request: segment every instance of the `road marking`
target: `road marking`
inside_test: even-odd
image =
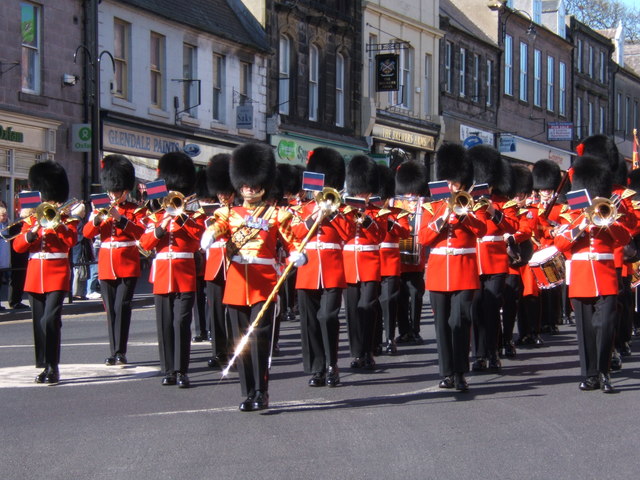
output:
[[[61,347],[88,346],[104,346],[110,344],[107,342],[87,342],[83,343],[75,343],[61,344]],[[0,345],[0,349],[19,348],[33,348],[33,344],[16,344],[12,345]],[[128,342],[127,346],[158,346],[157,342]]]

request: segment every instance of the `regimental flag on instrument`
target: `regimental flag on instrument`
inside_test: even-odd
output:
[[[447,180],[437,181],[429,182],[428,186],[430,193],[431,198],[434,200],[438,200],[447,199],[451,197],[451,193]]]
[[[567,202],[570,208],[574,210],[586,208],[591,205],[591,200],[588,192],[585,188],[580,190],[570,191],[566,195]]]
[[[41,197],[41,193],[38,191],[25,191],[18,194],[19,200],[19,208],[21,209],[36,208],[42,202]]]
[[[107,208],[111,205],[111,201],[107,193],[101,193],[97,194],[91,194],[90,199],[94,210],[98,210],[102,209]]]
[[[469,192],[474,200],[474,201],[480,198],[485,197],[490,197],[491,194],[488,183],[483,183],[481,184],[477,184],[473,186]]]
[[[322,173],[311,172],[305,171],[303,173],[302,186],[303,190],[316,191],[322,191],[324,187],[325,175]]]
[[[348,196],[344,198],[344,203],[349,206],[363,210],[366,208],[367,204],[366,200],[362,198],[356,197],[350,197]]]
[[[633,139],[632,162],[632,169],[636,169],[640,168],[639,147],[637,133],[637,129],[633,129]]]
[[[146,189],[147,196],[147,200],[151,200],[161,198],[167,196],[168,192],[165,180],[163,179],[149,182],[145,185]]]

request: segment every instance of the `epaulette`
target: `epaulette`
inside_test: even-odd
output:
[[[134,214],[136,214],[144,210],[146,207],[141,206],[134,209]]]
[[[380,208],[377,213],[377,217],[380,217],[392,213],[392,211],[388,209],[384,208]]]
[[[513,206],[517,207],[517,201],[512,199],[512,200],[507,201],[503,206],[502,209],[505,209],[515,207]]]
[[[434,210],[432,204],[434,202],[430,202],[422,204],[422,208],[431,214],[434,214]]]
[[[70,216],[65,219],[65,223],[79,222],[80,220],[81,219],[75,216]]]
[[[562,204],[561,210],[560,212],[561,214],[570,211],[568,204]]]
[[[635,196],[637,192],[631,189],[627,188],[622,192],[621,198],[624,199]]]
[[[632,208],[635,210],[640,210],[640,201],[636,200],[632,200]]]
[[[292,211],[296,213],[296,214],[300,214],[303,210],[303,208],[304,206],[300,204],[293,206],[290,207]]]
[[[201,208],[193,212],[192,218],[198,218],[206,215],[203,209]]]
[[[410,215],[410,212],[406,210],[402,210],[397,214],[397,218],[402,218],[406,216]]]
[[[349,205],[346,205],[344,208],[343,213],[346,214],[350,213],[351,211],[355,210],[355,208]]]
[[[530,213],[528,208],[520,208],[517,213],[517,215],[522,215]],[[527,217],[530,218],[532,217]]]
[[[35,216],[29,216],[24,219],[24,223],[25,223],[30,226],[36,225],[35,224],[36,219]]]
[[[573,220],[569,212],[564,212],[559,215],[559,216],[564,219],[568,221],[568,222],[572,222]]]

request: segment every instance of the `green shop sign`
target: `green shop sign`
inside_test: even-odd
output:
[[[24,142],[24,134],[21,132],[15,132],[12,127],[5,128],[0,124],[0,140],[11,141],[11,142],[22,143]]]

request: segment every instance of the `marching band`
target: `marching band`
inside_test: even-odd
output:
[[[403,343],[421,344],[420,317],[425,287],[433,310],[442,389],[468,390],[467,371],[501,370],[501,358],[513,358],[522,345],[542,346],[541,332],[553,333],[568,314],[575,317],[582,380],[579,389],[614,392],[609,375],[630,352],[636,299],[633,290],[640,282],[640,253],[635,241],[639,233],[640,203],[633,188],[640,187],[638,171],[629,172],[610,138],[597,134],[581,142],[576,160],[564,177],[555,163],[541,159],[530,168],[505,161],[494,147],[445,144],[436,151],[436,181],[428,185],[426,165],[408,159],[394,171],[361,154],[346,163],[336,150],[322,147],[311,152],[306,168],[311,177],[286,184],[301,185],[308,192],[288,192],[295,200],[282,201],[276,187],[278,174],[307,176],[301,169],[278,169],[271,146],[251,142],[236,148],[231,155],[213,156],[200,182],[200,199],[193,197],[197,173],[190,157],[180,152],[167,153],[159,160],[158,177],[166,187],[159,200],[134,204],[129,194],[136,190],[134,165],[123,155],[109,155],[102,161],[100,177],[107,205],[96,203],[82,232],[86,238],[100,237],[98,272],[107,321],[110,350],[105,365],[125,365],[133,294],[140,272],[140,252],[154,254],[150,277],[154,295],[162,384],[188,388],[192,317],[198,289],[206,291],[206,322],[201,318],[198,339],[212,341],[208,365],[226,374],[236,366],[242,395],[241,412],[262,410],[269,407],[269,368],[275,351],[277,318],[293,316],[295,301],[273,302],[294,266],[298,272],[294,284],[299,312],[303,367],[310,387],[335,387],[341,384],[338,361],[339,313],[344,304],[351,357],[350,368],[364,372],[376,369],[375,355],[394,355]],[[48,161],[35,164],[29,171],[29,189],[40,192],[41,202],[24,220],[12,248],[29,254],[25,291],[29,293],[33,320],[37,383],[59,383],[62,303],[70,284],[69,252],[77,240],[77,219],[70,214],[78,201],[68,201],[69,187],[66,171],[57,163]]]

